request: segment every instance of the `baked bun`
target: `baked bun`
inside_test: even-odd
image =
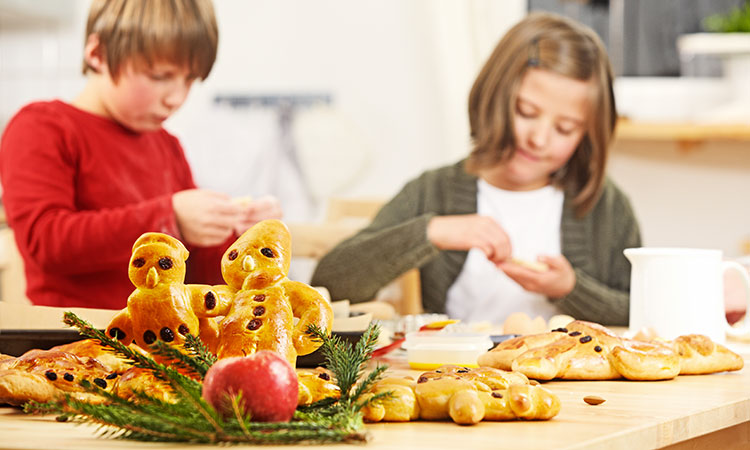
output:
[[[371,398],[375,395],[391,391],[391,395],[373,401],[362,409],[364,419],[371,422],[384,421],[407,421],[419,418],[426,420],[438,420],[451,419],[458,424],[474,424],[482,420],[496,421],[517,419],[546,420],[556,416],[561,408],[559,398],[540,386],[530,384],[528,378],[522,374],[507,372],[490,368],[472,369],[449,365],[422,374],[416,382],[405,378],[387,378],[375,384],[364,398]]]
[[[228,248],[222,259],[222,274],[228,286],[236,292],[230,308],[219,325],[219,339],[217,353],[218,358],[248,355],[260,350],[270,350],[282,354],[294,367],[297,355],[309,354],[322,344],[306,334],[309,325],[315,325],[326,332],[330,332],[333,316],[330,304],[320,293],[306,284],[289,280],[287,276],[291,259],[291,236],[287,227],[280,220],[264,220],[253,226]]]
[[[318,367],[314,369],[297,369],[298,385],[298,405],[310,405],[326,398],[339,398],[341,394],[339,387],[335,382],[333,373],[329,370],[322,367]]]
[[[673,378],[680,374],[699,373],[710,373],[742,369],[742,358],[704,336],[693,335],[680,337],[673,342],[646,342],[621,338],[599,324],[582,321],[573,321],[564,328],[541,334],[519,337],[505,341],[478,358],[479,365],[504,369],[509,368],[522,373],[531,378],[541,380],[561,379],[584,380],[604,380],[624,378],[631,380],[661,380]]]

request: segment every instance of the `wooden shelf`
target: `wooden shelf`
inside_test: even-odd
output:
[[[710,140],[735,141],[750,141],[750,124],[716,124],[639,122],[626,119],[619,119],[616,131],[616,140],[623,141],[674,141],[687,144],[695,144]]]

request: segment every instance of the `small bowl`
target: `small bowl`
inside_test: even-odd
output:
[[[418,331],[408,333],[402,348],[407,349],[407,358],[410,368],[418,370],[432,370],[447,364],[469,367],[478,367],[477,358],[493,347],[493,342],[488,334],[478,333],[462,333],[452,332],[448,333],[437,331]]]

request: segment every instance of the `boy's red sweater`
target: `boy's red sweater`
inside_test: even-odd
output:
[[[32,103],[20,110],[7,125],[0,146],[0,178],[3,188],[2,201],[25,265],[28,298],[36,305],[71,306],[117,309],[125,307],[127,298],[135,288],[128,278],[128,264],[134,242],[145,231],[158,231],[180,238],[171,200],[172,193],[196,187],[179,141],[163,129],[146,133],[135,133],[110,120],[78,109],[61,101]],[[187,282],[222,284],[220,273],[220,257],[227,245],[218,248],[190,248]]]

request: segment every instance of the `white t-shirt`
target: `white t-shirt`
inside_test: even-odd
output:
[[[561,251],[560,227],[564,195],[560,189],[550,186],[530,191],[509,191],[497,188],[480,179],[478,183],[478,214],[493,217],[507,233],[511,242],[513,257],[529,261],[536,261],[538,255],[559,255]],[[509,314],[516,312],[524,312],[533,318],[540,315],[546,319],[560,312],[544,295],[526,291],[485,257],[481,250],[471,249],[461,272],[447,294],[446,310],[450,317],[470,322],[487,321],[498,324],[502,324]]]

